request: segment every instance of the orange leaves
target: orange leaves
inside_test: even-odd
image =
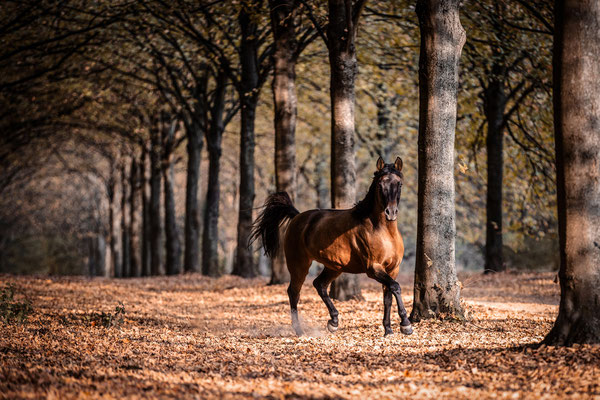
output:
[[[7,397],[92,398],[109,397],[221,398],[230,399],[263,397],[276,398],[453,398],[598,396],[600,392],[600,346],[586,346],[569,348],[527,347],[541,340],[554,321],[559,288],[552,283],[553,274],[507,274],[470,278],[463,276],[465,304],[469,309],[471,322],[431,320],[414,325],[415,333],[409,337],[399,334],[397,312],[392,313],[392,325],[397,334],[383,338],[381,285],[363,281],[364,301],[336,302],[340,315],[340,330],[332,335],[326,329],[327,311],[308,281],[303,289],[299,308],[308,336],[297,338],[291,329],[285,285],[266,286],[264,279],[246,280],[228,276],[213,280],[192,274],[179,277],[118,280],[89,280],[70,278],[47,282],[33,278],[17,278],[25,293],[33,293],[35,313],[24,325],[0,326],[0,392]],[[127,306],[127,318],[119,329],[90,328],[91,323],[68,316],[89,314],[98,310],[114,310],[119,300]],[[410,310],[412,281],[403,275],[400,279],[405,302]],[[60,316],[69,318],[67,325],[61,322]]]

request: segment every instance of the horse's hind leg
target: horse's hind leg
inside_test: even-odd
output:
[[[327,289],[331,282],[339,276],[340,272],[328,269],[329,268],[325,267],[319,276],[313,281],[313,285],[316,289],[319,295],[322,299],[327,307],[331,318],[328,322],[327,325],[328,330],[333,333],[338,330],[338,316],[339,314],[327,292]]]
[[[304,332],[299,321],[298,312],[297,307],[300,295],[301,288],[304,280],[294,282],[294,280],[292,280],[289,285],[287,291],[289,298],[291,311],[292,325],[295,331],[298,336],[302,336]]]
[[[309,260],[302,256],[296,257],[288,252],[286,247],[286,261],[288,269],[290,273],[290,283],[287,290],[289,298],[291,311],[292,325],[297,335],[300,336],[304,333],[299,320],[297,307],[300,296],[300,292],[310,267],[310,260]]]

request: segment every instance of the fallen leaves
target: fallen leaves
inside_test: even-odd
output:
[[[34,312],[25,324],[0,326],[0,397],[19,398],[122,398],[145,397],[249,398],[254,397],[285,398],[472,398],[476,397],[529,398],[600,397],[600,346],[533,348],[550,329],[557,312],[558,286],[552,283],[553,274],[509,274],[463,277],[464,306],[469,310],[469,322],[428,320],[415,325],[415,334],[383,337],[381,287],[365,279],[363,289],[365,300],[336,303],[340,313],[340,331],[330,335],[325,327],[329,314],[309,282],[304,286],[298,310],[308,335],[300,338],[293,335],[284,285],[266,286],[264,279],[246,280],[230,276],[214,279],[193,275],[175,277],[117,280],[73,278],[40,279],[31,277],[0,277],[0,283],[15,283],[32,301]],[[73,317],[112,312],[121,301],[127,310],[127,317],[111,330]],[[400,277],[405,303],[410,310],[412,285],[408,277]],[[397,313],[393,313],[392,326],[399,333]]]

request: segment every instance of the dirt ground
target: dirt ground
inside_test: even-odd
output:
[[[336,303],[340,313],[340,330],[334,334],[326,332],[327,310],[308,281],[304,286],[299,308],[309,335],[299,338],[293,335],[284,285],[267,286],[264,279],[245,280],[230,276],[214,279],[193,275],[174,277],[113,280],[77,278],[41,278],[0,276],[0,287],[12,282],[32,303],[34,313],[24,324],[0,324],[0,398],[263,398],[470,398],[600,398],[600,346],[582,346],[570,348],[534,347],[550,329],[557,312],[559,290],[552,273],[524,274],[507,273],[490,276],[461,276],[468,322],[429,321],[416,324],[414,334],[383,337],[381,287],[365,279],[363,289],[365,300]],[[412,306],[412,281],[408,276],[399,278],[408,311]],[[120,303],[125,307],[124,321],[108,321],[99,314],[110,315]],[[392,327],[399,332],[398,314],[393,314]]]

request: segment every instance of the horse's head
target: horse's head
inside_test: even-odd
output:
[[[377,162],[377,169],[374,175],[377,180],[377,198],[384,211],[387,221],[395,221],[397,217],[399,200],[401,195],[401,190],[403,182],[402,168],[403,164],[401,157],[397,157],[394,164],[386,164],[380,156]]]

